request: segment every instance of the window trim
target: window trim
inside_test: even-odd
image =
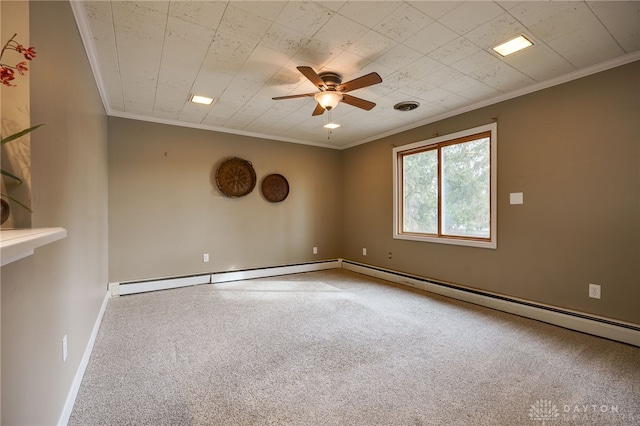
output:
[[[393,238],[396,239],[458,245],[474,247],[496,249],[497,243],[497,122],[461,131],[451,134],[440,136],[393,148]],[[432,149],[438,149],[438,145],[443,146],[450,145],[456,141],[487,132],[490,138],[490,237],[485,239],[461,236],[443,236],[401,232],[403,203],[401,199],[402,193],[400,184],[404,186],[402,172],[402,160],[404,155],[414,153],[426,151]],[[442,166],[439,160],[438,165],[438,171],[439,181]],[[440,215],[441,207],[439,199],[438,204],[438,212]],[[440,231],[441,223],[439,218],[438,228]]]

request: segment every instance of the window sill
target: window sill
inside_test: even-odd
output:
[[[1,266],[8,264],[33,254],[35,249],[63,238],[67,237],[67,231],[63,228],[57,227],[55,228],[12,229],[4,229],[0,231],[0,252]]]

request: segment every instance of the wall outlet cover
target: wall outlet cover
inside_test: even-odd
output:
[[[589,284],[589,297],[591,298],[600,299],[601,297],[601,286],[596,284]]]

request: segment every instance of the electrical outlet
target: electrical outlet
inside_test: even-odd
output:
[[[388,258],[391,259],[392,259],[392,252],[389,252],[388,254]]]
[[[591,298],[600,299],[601,297],[601,286],[596,284],[589,284],[589,297]]]
[[[203,262],[209,262],[209,255],[208,253],[204,253],[203,256]]]
[[[317,247],[313,247],[313,254],[317,254],[318,252],[318,251]]]
[[[62,355],[63,363],[66,362],[67,357],[68,353],[67,348],[67,335],[64,335],[63,339],[62,340]]]
[[[365,248],[363,248],[362,251],[363,256],[366,256],[367,254],[367,249]]]

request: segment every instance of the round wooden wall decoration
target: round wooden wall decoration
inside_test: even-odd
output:
[[[222,193],[229,197],[236,198],[244,196],[250,193],[254,188],[256,184],[256,174],[251,162],[237,157],[233,157],[221,163],[216,172],[216,184]]]
[[[289,191],[289,185],[287,179],[283,176],[279,174],[270,174],[264,178],[261,185],[262,193],[264,197],[267,201],[274,202],[280,202],[287,198]]]

